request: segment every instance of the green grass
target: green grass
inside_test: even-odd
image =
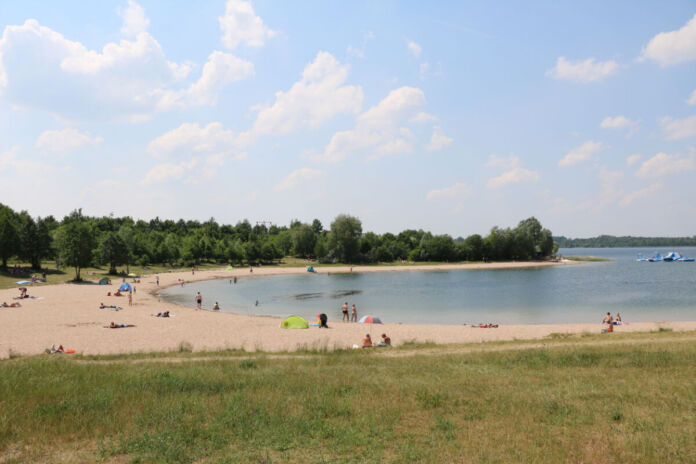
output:
[[[412,345],[394,350],[342,350],[337,352],[270,355],[235,351],[206,353],[202,360],[199,353],[168,353],[179,362],[148,361],[141,356],[99,357],[38,356],[0,361],[0,462],[132,462],[271,463],[494,462],[498,463],[543,462],[695,462],[696,452],[692,439],[696,434],[696,386],[694,333],[655,332],[635,335],[572,337],[544,340],[546,348],[536,348],[540,341],[479,344],[483,352],[452,352],[453,346]]]
[[[43,268],[48,269],[47,274],[47,282],[33,285],[45,285],[58,284],[73,281],[75,275],[74,268],[66,268],[56,269],[54,261],[42,263]],[[130,266],[130,272],[139,275],[144,275],[157,273],[190,271],[191,267],[185,267],[181,268],[158,265],[150,266]],[[113,276],[108,274],[108,266],[102,267],[92,267],[81,269],[81,278],[86,282],[96,282],[103,277],[107,277],[116,279],[121,277]],[[32,273],[28,273],[17,275],[11,274],[4,270],[0,270],[0,289],[18,287],[15,281],[26,280],[30,280]],[[198,266],[200,270],[218,269],[227,266],[222,264],[206,263]],[[117,271],[126,271],[126,266],[118,266]],[[29,268],[28,264],[25,263],[20,265],[25,268]],[[8,263],[8,267],[12,267],[15,263]],[[37,272],[37,276],[41,277],[41,272]]]

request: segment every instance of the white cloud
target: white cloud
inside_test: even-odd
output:
[[[430,191],[426,194],[426,199],[431,200],[443,198],[460,198],[469,194],[473,190],[470,186],[464,183],[457,182],[454,185],[440,189],[434,189]]]
[[[656,61],[660,66],[664,67],[696,59],[696,14],[682,28],[672,31],[660,33],[653,37],[647,45],[643,48],[640,59],[642,61],[648,59]]]
[[[187,158],[194,154],[218,156],[218,158],[209,158],[210,164],[214,164],[215,161],[219,162],[227,158],[242,159],[247,155],[238,147],[237,139],[231,130],[225,130],[220,122],[213,122],[202,128],[196,123],[185,123],[175,129],[171,130],[151,141],[147,147],[147,152],[154,157],[171,159],[173,157]]]
[[[419,108],[425,104],[425,95],[420,89],[412,87],[401,87],[390,92],[388,96],[377,104],[358,116],[354,129],[335,133],[331,139],[320,159],[326,161],[338,161],[352,154],[364,153],[371,158],[400,153],[407,153],[413,151],[413,133],[401,124],[416,115]]]
[[[36,181],[35,177],[37,173],[50,173],[53,169],[50,165],[35,161],[25,156],[20,156],[21,150],[19,146],[13,146],[7,151],[0,153],[0,170],[7,181],[13,177],[14,171]]]
[[[512,169],[521,165],[520,160],[516,155],[512,154],[508,157],[499,157],[494,154],[491,154],[488,161],[486,162],[485,167],[506,170]]]
[[[304,167],[305,168],[300,168],[292,172],[273,188],[276,190],[287,190],[296,187],[298,184],[311,181],[324,176],[324,172],[320,170]]]
[[[692,137],[696,136],[696,115],[679,120],[668,117],[662,118],[661,125],[667,139],[674,140]]]
[[[620,115],[615,117],[607,117],[601,122],[600,127],[607,129],[619,129],[631,127],[636,125],[637,123],[628,118]]]
[[[429,142],[425,147],[427,151],[438,151],[449,146],[453,142],[453,138],[447,137],[442,129],[438,126],[434,126],[433,131],[431,138]]]
[[[424,112],[420,112],[408,120],[410,121],[408,122],[416,123],[420,123],[435,122],[439,121],[437,117],[431,114]]]
[[[558,163],[559,167],[568,166],[589,160],[593,154],[602,150],[605,146],[600,142],[590,141],[584,143],[580,146],[573,149],[563,158]]]
[[[135,37],[139,34],[147,31],[150,23],[149,19],[146,17],[144,9],[137,3],[131,0],[128,0],[128,7],[123,11],[119,13],[123,19],[123,24],[121,30],[121,32],[124,36]]]
[[[254,10],[250,2],[239,0],[228,0],[226,4],[226,10],[224,16],[219,17],[219,23],[223,34],[222,39],[223,44],[230,49],[235,49],[241,42],[251,47],[260,47],[264,45],[267,40],[273,37],[278,33],[265,26],[261,18],[255,14]]]
[[[82,133],[72,128],[67,128],[62,130],[48,130],[39,135],[34,145],[36,149],[46,152],[63,153],[68,153],[84,147],[93,146],[97,146],[103,141],[102,137],[92,137],[87,133]]]
[[[200,78],[186,89],[177,91],[170,90],[153,92],[157,99],[157,108],[165,110],[174,107],[213,105],[217,104],[217,95],[220,90],[229,84],[249,77],[254,75],[254,67],[253,63],[220,51],[214,51],[209,57],[203,68]]]
[[[506,170],[501,175],[490,178],[487,183],[487,188],[499,188],[512,183],[525,183],[536,182],[539,178],[538,172],[523,168],[521,161],[517,156],[511,153],[508,157],[499,157],[494,154],[490,155],[488,160],[485,165],[488,168]]]
[[[154,111],[189,105],[215,104],[216,93],[222,86],[253,74],[253,64],[221,52],[214,52],[205,65],[201,77],[186,90],[174,90],[190,74],[193,64],[189,62],[175,63],[168,60],[160,44],[146,30],[149,21],[145,16],[144,10],[136,3],[130,2],[128,8],[123,11],[123,34],[130,38],[105,44],[101,51],[90,50],[81,43],[67,39],[59,33],[38,23],[35,19],[29,19],[22,25],[13,25],[5,27],[0,43],[0,96],[15,108],[31,108],[46,111],[65,120],[128,120],[137,122],[149,119]]]
[[[595,62],[595,58],[589,58],[583,61],[571,62],[562,56],[557,59],[556,66],[546,72],[546,76],[554,78],[586,83],[600,81],[616,72],[618,68],[618,64],[613,60],[601,62]]]
[[[494,177],[488,180],[487,185],[490,188],[499,188],[512,183],[525,183],[536,182],[539,178],[538,172],[519,167],[514,168],[505,172],[499,176]]]
[[[688,104],[692,105],[696,105],[696,90],[694,90],[687,101]]]
[[[332,118],[340,114],[358,113],[362,107],[363,93],[361,86],[344,85],[348,75],[348,66],[342,65],[328,52],[319,52],[314,61],[307,65],[302,74],[302,78],[297,82],[286,92],[280,91],[276,93],[276,100],[272,106],[259,110],[251,135],[268,134],[285,134],[304,127],[315,128],[325,123]]]
[[[659,190],[664,186],[660,181],[649,186],[627,194],[623,196],[619,202],[619,205],[624,206],[628,206],[635,201],[641,198],[647,197]]]
[[[362,59],[365,55],[365,51],[368,40],[372,40],[376,37],[374,33],[369,31],[364,34],[362,44],[360,48],[356,48],[350,45],[348,46],[346,51],[347,55]]]
[[[411,54],[415,57],[419,57],[422,51],[422,47],[417,43],[414,41],[408,41],[407,44],[408,49]]]
[[[694,155],[687,156],[673,155],[668,155],[665,153],[659,153],[644,162],[636,173],[636,177],[647,178],[657,178],[672,174],[676,174],[696,169],[696,164],[694,160]]]
[[[142,185],[147,185],[161,183],[173,180],[177,181],[186,180],[185,177],[195,168],[198,163],[198,158],[194,158],[189,161],[184,161],[178,164],[166,163],[157,165],[150,170],[141,182]]]
[[[634,155],[630,155],[626,158],[626,162],[628,166],[631,166],[637,163],[642,159],[642,155],[640,154],[632,154]]]
[[[430,64],[428,62],[424,62],[420,64],[419,69],[419,76],[421,81],[425,81],[428,76],[430,68]]]

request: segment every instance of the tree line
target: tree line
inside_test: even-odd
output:
[[[288,256],[317,260],[322,263],[372,263],[401,261],[436,261],[527,260],[548,257],[556,251],[550,230],[543,228],[538,220],[533,217],[523,220],[514,228],[493,228],[486,237],[476,234],[467,237],[454,239],[449,235],[437,235],[421,230],[403,230],[400,234],[364,232],[359,218],[344,214],[338,215],[327,230],[317,218],[310,223],[293,221],[287,226],[257,224],[253,226],[248,220],[239,221],[235,225],[219,224],[212,218],[204,222],[192,220],[135,220],[129,217],[88,217],[77,209],[59,221],[51,216],[34,218],[25,211],[15,212],[10,207],[0,204],[0,258],[2,267],[6,269],[8,260],[27,262],[37,271],[43,260],[55,260],[58,266],[75,268],[76,281],[80,279],[80,269],[94,265],[105,265],[113,275],[119,266],[141,265],[161,264],[177,267],[205,262],[254,265],[259,263],[272,264]]]
[[[562,236],[554,237],[553,240],[558,244],[560,248],[604,248],[627,247],[668,247],[691,246],[696,246],[696,236],[690,237],[643,237],[623,236],[602,235],[590,238],[579,238],[573,239]]]

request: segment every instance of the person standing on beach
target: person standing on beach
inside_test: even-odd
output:
[[[613,319],[609,311],[607,314],[604,318],[602,322],[604,324],[608,324],[608,328],[605,330],[608,332],[613,332]]]
[[[350,321],[348,313],[348,302],[345,302],[342,306],[342,322],[349,321]]]
[[[197,304],[197,309],[201,309],[202,303],[202,297],[200,293],[201,292],[197,292],[196,297],[195,295],[195,300]]]
[[[132,306],[132,293],[129,292],[128,297],[128,302],[129,306]]]
[[[351,310],[350,322],[356,322],[358,321],[357,316],[357,311],[356,306],[357,305],[353,304]]]
[[[156,276],[156,284],[158,288],[159,286],[159,276]]]

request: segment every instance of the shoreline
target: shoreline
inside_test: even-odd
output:
[[[222,269],[195,272],[171,272],[159,274],[160,286],[156,287],[155,274],[141,278],[141,283],[135,284],[134,305],[129,307],[127,297],[106,297],[107,292],[114,292],[121,279],[113,279],[111,287],[92,283],[31,286],[28,293],[39,298],[21,300],[21,308],[0,308],[0,360],[14,354],[29,355],[43,353],[46,348],[60,344],[81,354],[112,354],[171,351],[185,347],[197,351],[240,349],[251,351],[292,351],[303,348],[346,348],[359,343],[368,331],[376,340],[382,332],[387,333],[396,345],[409,341],[443,344],[543,338],[553,333],[600,333],[601,324],[533,324],[505,325],[489,329],[461,325],[407,324],[391,323],[374,326],[370,324],[346,323],[329,320],[329,330],[314,327],[304,330],[279,329],[280,317],[247,315],[209,310],[198,311],[193,308],[164,301],[159,294],[162,289],[178,284],[178,279],[186,279],[185,286],[205,280],[307,273],[306,268],[255,267],[252,274],[248,268]],[[518,263],[505,263],[396,266],[392,267],[353,266],[353,272],[390,272],[442,270],[513,269],[565,265],[578,263],[531,262]],[[674,330],[696,330],[696,321],[665,322],[638,322],[615,327],[615,332],[628,332],[657,330],[662,327]],[[18,294],[16,289],[0,290],[0,301],[15,302],[11,299]],[[325,268],[317,267],[318,273],[350,272],[350,266]],[[124,310],[112,311],[98,308],[101,302],[121,306]],[[129,328],[113,329],[103,328],[112,322],[135,325]],[[150,315],[169,310],[171,318],[157,318]],[[192,288],[191,301],[197,291]]]

